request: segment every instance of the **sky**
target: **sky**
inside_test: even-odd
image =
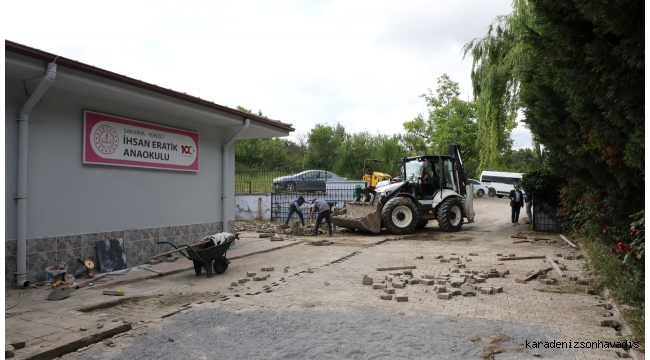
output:
[[[147,82],[196,96],[233,108],[239,105],[274,119],[293,124],[296,131],[292,136],[306,134],[317,124],[343,125],[348,133],[363,131],[386,134],[403,133],[403,123],[426,111],[425,100],[419,97],[430,88],[435,90],[438,77],[445,73],[460,85],[462,100],[472,100],[471,58],[463,59],[461,49],[465,43],[484,35],[496,16],[511,13],[511,0],[469,1],[465,0],[447,1],[416,0],[404,2],[346,0],[342,1],[257,1],[253,0],[225,1],[66,1],[62,2],[31,0],[4,3],[5,39],[49,52]],[[512,133],[515,148],[532,147],[531,133],[520,124]]]

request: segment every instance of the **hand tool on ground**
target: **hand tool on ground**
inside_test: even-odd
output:
[[[69,286],[74,284],[61,280],[59,280],[52,284],[52,289],[54,289],[60,285]]]
[[[125,295],[125,291],[123,290],[113,290],[103,289],[102,294],[104,295],[119,296],[123,296]]]

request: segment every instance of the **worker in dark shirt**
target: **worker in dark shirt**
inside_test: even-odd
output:
[[[324,218],[326,220],[329,228],[329,236],[332,236],[332,232],[331,211],[330,205],[325,201],[314,198],[311,203],[312,203],[312,207],[311,211],[310,220],[313,219],[315,212],[317,214],[313,236],[318,236],[318,229],[321,222]]]
[[[288,224],[294,212],[297,213],[303,226],[305,225],[302,210],[302,208],[301,208],[305,201],[303,196],[299,196],[298,198],[293,200],[290,205],[289,208],[289,212],[285,222],[288,226]]]

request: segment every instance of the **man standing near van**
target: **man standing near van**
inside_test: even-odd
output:
[[[514,185],[514,189],[510,191],[509,196],[510,200],[511,212],[511,218],[513,226],[517,225],[520,212],[521,208],[523,208],[524,199],[523,198],[523,194],[520,189],[519,185],[515,183]]]

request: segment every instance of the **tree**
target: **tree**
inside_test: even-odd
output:
[[[517,75],[521,84],[520,99],[524,107],[525,121],[537,139],[548,149],[549,164],[554,171],[588,184],[599,191],[604,190],[628,203],[631,209],[643,207],[645,185],[644,154],[645,147],[644,120],[644,2],[628,0],[596,3],[580,0],[567,3],[545,0],[538,0],[527,3],[533,16],[529,20],[529,28],[519,39],[529,51],[529,56]]]
[[[475,176],[477,172],[479,155],[478,145],[476,141],[478,129],[476,119],[474,103],[461,100],[459,84],[453,81],[447,74],[443,74],[438,80],[438,86],[435,94],[429,89],[427,94],[420,95],[426,100],[428,113],[426,120],[421,113],[411,121],[405,122],[403,125],[408,135],[407,140],[411,145],[422,153],[435,154],[446,154],[450,143],[457,143],[461,145],[461,156],[468,174]]]
[[[338,123],[335,127],[328,125],[318,124],[312,129],[308,135],[308,141],[309,145],[306,152],[303,164],[305,168],[333,170],[336,161],[338,148],[345,140],[348,136],[344,127]]]
[[[289,140],[281,138],[259,138],[255,139],[248,139],[236,140],[235,147],[235,165],[238,170],[245,169],[253,169],[258,170],[267,169],[289,169],[301,166],[302,158],[300,154],[300,150],[297,145]],[[248,113],[252,113],[252,111],[238,105],[237,109]],[[262,116],[262,111],[258,109],[258,115]]]
[[[513,81],[514,73],[513,61],[509,55],[515,53],[516,43],[511,26],[510,17],[500,17],[489,27],[487,35],[483,38],[473,40],[463,47],[463,57],[471,53],[473,60],[471,76],[476,107],[476,113],[478,125],[478,141],[482,150],[480,154],[479,167],[483,169],[489,168],[494,169],[499,167],[500,155],[511,148],[510,132],[516,127],[517,103],[517,82]]]

